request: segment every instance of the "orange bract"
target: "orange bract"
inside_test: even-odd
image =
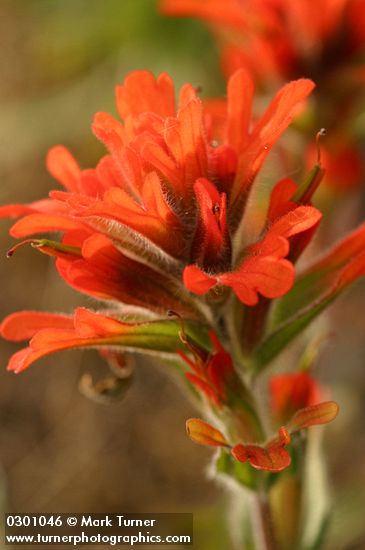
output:
[[[207,423],[199,419],[189,419],[186,423],[187,432],[190,438],[195,442],[203,445],[216,446],[220,447],[228,445],[226,440],[223,434],[218,430],[214,428]]]

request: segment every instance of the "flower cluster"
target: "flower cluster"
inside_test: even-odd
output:
[[[148,71],[133,72],[116,90],[117,109],[123,122],[106,113],[96,113],[92,129],[109,150],[94,169],[81,169],[71,153],[60,145],[50,150],[47,159],[48,170],[64,189],[51,191],[49,197],[26,205],[14,204],[1,207],[0,215],[19,218],[9,231],[13,237],[24,239],[8,252],[10,257],[20,245],[28,243],[41,253],[55,257],[57,273],[72,287],[96,299],[100,304],[97,312],[78,307],[73,315],[28,311],[14,313],[2,321],[1,336],[12,341],[30,340],[28,346],[12,355],[8,369],[18,373],[43,356],[59,350],[88,347],[101,349],[106,357],[125,352],[155,353],[178,362],[187,379],[217,417],[226,421],[233,447],[222,434],[215,437],[239,461],[249,460],[254,467],[278,471],[290,464],[286,449],[292,433],[307,426],[331,420],[337,413],[336,404],[313,404],[299,392],[297,407],[280,401],[295,399],[290,389],[288,398],[273,386],[273,416],[280,419],[286,406],[294,416],[279,429],[279,436],[262,446],[266,439],[252,396],[242,375],[243,369],[257,375],[310,321],[365,271],[365,225],[358,229],[326,255],[296,277],[295,263],[314,235],[323,215],[310,201],[324,174],[319,163],[300,185],[286,177],[272,188],[266,216],[260,233],[253,239],[244,217],[253,184],[269,152],[296,115],[315,85],[304,78],[286,84],[275,96],[263,114],[256,119],[251,112],[255,92],[251,77],[241,68],[228,79],[227,98],[214,104],[202,101],[191,84],[182,86],[176,104],[174,84],[166,73],[156,78]],[[34,237],[40,233],[61,233],[61,240]],[[203,424],[194,422],[188,429],[194,440]]]
[[[298,106],[312,90],[313,84],[307,80],[292,82],[280,91],[260,119],[252,124],[252,82],[244,71],[237,72],[229,81],[224,128],[220,125],[221,135],[215,135],[216,119],[204,106],[191,84],[181,88],[177,108],[173,83],[166,73],[156,78],[146,70],[130,74],[116,90],[117,108],[125,124],[106,113],[96,113],[92,130],[107,146],[110,153],[101,159],[96,169],[82,170],[69,152],[63,146],[56,146],[48,153],[47,164],[50,173],[65,187],[64,191],[52,191],[49,198],[26,205],[10,205],[1,208],[1,216],[22,216],[11,228],[11,236],[27,239],[38,251],[55,256],[58,273],[70,286],[93,297],[109,301],[108,312],[117,316],[121,313],[118,303],[142,309],[141,315],[164,316],[171,309],[186,319],[203,320],[208,314],[190,292],[202,294],[201,277],[205,292],[214,285],[231,287],[244,303],[256,304],[258,294],[272,298],[282,295],[292,287],[294,277],[292,263],[283,259],[289,255],[289,237],[308,231],[318,223],[321,214],[312,207],[299,206],[284,214],[280,205],[271,206],[268,222],[275,222],[255,245],[239,251],[240,261],[233,259],[232,242],[238,231],[250,188],[271,147],[289,124]],[[38,314],[20,314],[25,338],[57,320]],[[72,321],[59,316],[57,330],[65,328],[80,331],[80,319],[85,324],[84,313],[80,310]],[[28,238],[41,232],[64,232],[61,242]],[[98,341],[107,343],[117,329],[113,328],[109,335],[106,322]],[[23,353],[21,362],[11,362],[12,368],[17,371],[27,366]],[[5,336],[13,337],[6,320],[2,330]],[[81,341],[94,345],[92,333]]]

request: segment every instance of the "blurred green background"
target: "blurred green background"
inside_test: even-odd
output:
[[[17,346],[3,342],[1,346],[0,399],[1,507],[13,512],[161,512],[174,511],[195,512],[195,547],[199,550],[230,549],[225,519],[226,498],[220,488],[207,479],[205,472],[212,453],[191,443],[185,435],[185,419],[198,414],[171,378],[155,361],[138,360],[134,384],[122,402],[109,406],[94,404],[80,394],[77,386],[81,374],[90,371],[101,377],[107,370],[95,352],[68,352],[47,358],[19,376],[7,373],[5,367],[7,359]],[[43,197],[54,184],[44,168],[46,150],[54,144],[63,143],[71,149],[84,167],[93,166],[104,150],[89,130],[94,112],[104,110],[114,113],[114,86],[131,70],[149,68],[155,72],[168,71],[178,85],[188,81],[201,86],[207,95],[223,93],[224,85],[218,70],[218,55],[208,32],[196,21],[166,19],[158,15],[154,0],[0,0],[0,83],[0,139],[1,203],[24,202]],[[363,521],[365,474],[364,402],[365,300],[364,285],[359,285],[346,300],[332,310],[331,330],[336,334],[318,366],[323,378],[329,381],[342,407],[341,417],[328,431],[330,474],[335,490],[335,513],[329,549],[365,549]],[[1,317],[19,309],[71,312],[75,306],[93,303],[65,286],[55,272],[52,260],[25,248],[20,250],[11,261],[5,259],[5,252],[14,243],[7,233],[9,221],[1,220],[0,252]]]

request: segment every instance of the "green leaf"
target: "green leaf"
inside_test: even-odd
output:
[[[122,336],[120,343],[123,347],[134,348],[142,351],[146,350],[170,353],[174,353],[179,349],[186,351],[186,347],[180,338],[180,334],[181,326],[179,321],[170,320],[164,321],[154,321],[147,323],[136,324],[130,332]],[[201,323],[190,321],[184,321],[184,328],[186,335],[199,345],[207,350],[211,350],[211,343],[208,334],[208,328]]]
[[[295,315],[277,326],[263,341],[256,349],[253,356],[254,366],[256,370],[260,370],[273,360],[286,346],[294,338],[308,326],[313,319],[318,315],[334,300],[336,296],[331,297],[333,298],[325,297],[316,303],[312,303],[308,307],[301,310]]]
[[[232,478],[240,484],[252,490],[257,490],[259,479],[263,477],[263,473],[254,469],[248,462],[244,463],[239,462],[233,458],[231,454],[224,449],[221,449],[216,464],[216,468],[218,473],[226,475]]]
[[[254,353],[254,368],[259,371],[264,367],[280,353],[288,343],[302,331],[354,281],[365,274],[365,224],[362,224],[358,229],[354,231],[328,253],[298,277],[292,290],[277,302],[273,309],[266,335],[262,342],[257,347]]]
[[[35,361],[49,354],[59,351],[80,348],[100,348],[115,349],[120,353],[124,351],[159,354],[164,353],[175,354],[179,348],[185,349],[185,345],[181,340],[180,336],[181,326],[179,322],[170,320],[135,323],[128,323],[82,308],[76,308],[73,319],[64,317],[62,321],[73,324],[67,329],[48,328],[37,330],[31,339],[28,347],[14,354],[9,361],[8,367],[9,371],[20,372],[26,368]],[[184,324],[186,335],[198,345],[209,347],[208,328],[201,324],[187,320]],[[28,330],[32,327],[34,312],[23,312],[14,316],[27,316]],[[5,320],[2,325],[2,332],[4,336],[4,324]]]

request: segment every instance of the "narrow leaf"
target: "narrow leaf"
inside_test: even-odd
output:
[[[31,338],[29,346],[15,353],[8,364],[8,370],[19,372],[26,368],[35,361],[49,354],[59,351],[78,348],[112,347],[117,348],[120,353],[126,350],[138,352],[155,352],[176,353],[178,349],[185,348],[180,336],[181,325],[176,321],[157,321],[137,323],[127,323],[108,316],[97,314],[83,308],[78,308],[75,313],[74,318],[65,323],[62,316],[61,322],[54,326],[53,318],[45,317],[42,321],[51,320],[50,326],[37,331],[39,318],[34,319],[33,315],[26,315],[22,317],[23,325],[20,333],[15,332],[11,327],[12,319],[8,318],[4,320],[0,328],[3,336],[15,336],[16,340],[20,339],[29,334]],[[209,349],[210,342],[203,326],[186,321],[185,326],[185,332],[193,340]]]

